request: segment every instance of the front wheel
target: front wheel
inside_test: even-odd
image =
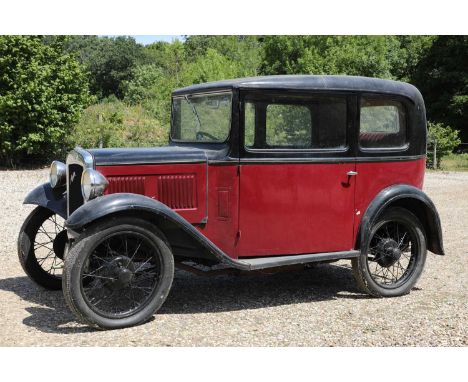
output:
[[[369,294],[378,297],[392,297],[407,294],[416,283],[422,272],[427,255],[426,241],[423,228],[418,218],[408,210],[401,208],[391,208],[382,214],[373,225],[367,242],[362,246],[360,256],[352,260],[353,273],[360,289]]]
[[[155,227],[142,219],[116,217],[96,224],[88,229],[73,246],[66,257],[63,280],[63,292],[68,305],[81,321],[89,325],[105,329],[114,329],[137,325],[146,321],[161,307],[169,292],[174,277],[174,262],[172,253]]]
[[[39,206],[34,209],[28,216],[21,227],[18,239],[18,255],[22,268],[30,278],[38,284],[48,289],[55,290],[61,289],[62,283],[61,279],[62,275],[63,259],[65,247],[68,240],[66,231],[64,227],[64,220],[52,211],[46,208]]]

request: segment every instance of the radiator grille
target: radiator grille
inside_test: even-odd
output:
[[[68,202],[68,215],[70,215],[78,208],[83,205],[84,201],[82,194],[81,187],[81,178],[83,171],[83,167],[79,164],[69,164],[67,173],[68,191],[67,204]]]
[[[110,176],[106,178],[108,179],[109,185],[106,191],[108,194],[125,192],[145,195],[145,176]]]
[[[182,175],[161,175],[157,177],[158,200],[174,209],[190,209],[197,208],[196,178],[196,174],[184,174]]]

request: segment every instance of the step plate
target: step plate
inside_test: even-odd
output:
[[[296,255],[283,256],[265,257],[257,258],[239,259],[238,262],[244,265],[249,266],[250,270],[254,270],[284,266],[288,265],[301,264],[323,261],[346,259],[358,257],[361,251],[353,250],[351,251],[320,253]]]

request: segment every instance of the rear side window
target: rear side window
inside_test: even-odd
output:
[[[380,148],[385,149],[403,148],[407,145],[406,132],[406,116],[405,109],[402,103],[398,101],[378,98],[380,99],[362,97],[360,107],[360,124],[359,143],[361,148],[366,149]]]
[[[324,97],[311,99],[310,101],[294,103],[284,102],[280,99],[263,100],[259,101],[251,100],[245,102],[245,117],[244,121],[245,131],[245,147],[249,149],[329,149],[343,148],[346,146],[346,131],[347,107],[345,98],[332,98]]]
[[[269,104],[266,109],[266,146],[271,147],[282,147],[282,146],[298,148],[306,148],[311,146],[311,138],[312,122],[311,111],[307,106],[299,105],[277,104]]]

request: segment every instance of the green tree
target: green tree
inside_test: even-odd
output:
[[[59,44],[44,45],[41,37],[27,36],[0,36],[0,158],[2,163],[12,165],[29,159],[42,160],[65,149],[63,142],[73,125],[78,119],[84,107],[90,101],[87,79],[84,69],[74,57],[63,52]]]
[[[176,86],[181,86],[181,77],[187,60],[185,46],[181,41],[177,40],[171,43],[165,42],[156,42],[145,47],[145,64],[151,64],[161,69],[165,76],[169,77]]]
[[[392,63],[391,72],[396,79],[407,82],[411,82],[414,76],[421,58],[425,56],[435,40],[436,36],[406,35],[397,36],[400,46],[399,51]]]
[[[154,64],[149,64],[145,65],[141,65],[135,68],[132,75],[132,80],[125,83],[124,90],[125,88],[125,101],[131,104],[140,104],[155,97],[160,90],[160,86],[164,80],[164,72],[162,68]]]
[[[428,119],[445,124],[459,130],[463,141],[468,143],[468,36],[438,36],[431,47],[418,63],[413,76],[413,82],[420,90],[425,100],[427,109]]]
[[[205,54],[192,63],[187,65],[184,75],[184,82],[188,84],[191,83],[200,83],[238,77],[239,69],[238,65],[233,61],[211,48],[209,48]]]
[[[209,50],[214,50],[220,55],[224,57],[230,62],[236,64],[236,76],[241,77],[254,76],[258,74],[261,61],[261,43],[259,38],[255,36],[207,36],[200,35],[196,36],[186,36],[185,47],[187,54],[191,61],[196,60],[202,56],[206,56]]]
[[[131,105],[141,105],[153,115],[160,123],[163,127],[168,128],[170,121],[170,109],[171,101],[170,96],[172,91],[178,84],[177,79],[166,74],[164,69],[154,64],[149,64],[136,67],[133,72],[132,80],[125,83],[125,96],[124,100]]]
[[[441,123],[436,123],[428,122],[428,128],[429,132],[428,137],[428,156],[427,167],[433,167],[433,161],[434,157],[433,153],[434,149],[434,144],[436,144],[437,168],[440,168],[441,159],[445,156],[451,154],[456,147],[461,143],[459,136],[459,132]]]
[[[80,62],[85,65],[89,73],[90,89],[92,93],[101,99],[113,95],[120,99],[123,99],[123,84],[132,79],[133,71],[136,66],[144,62],[145,58],[144,51],[144,47],[136,42],[134,38],[126,36],[119,36],[114,38],[91,36],[71,36],[64,44],[64,48],[67,52],[74,53]]]
[[[266,74],[335,74],[358,75],[385,78],[393,78],[391,70],[394,63],[399,60],[400,46],[398,39],[394,36],[266,36],[263,42],[264,54],[262,66],[262,71]]]
[[[168,129],[170,121],[171,92],[176,88],[190,84],[190,79],[185,75],[187,63],[185,44],[177,40],[171,43],[163,42],[157,42],[145,47],[145,64],[136,67],[133,71],[133,79],[125,83],[125,100],[133,104],[140,104],[146,108],[155,118],[159,120],[161,125]]]

